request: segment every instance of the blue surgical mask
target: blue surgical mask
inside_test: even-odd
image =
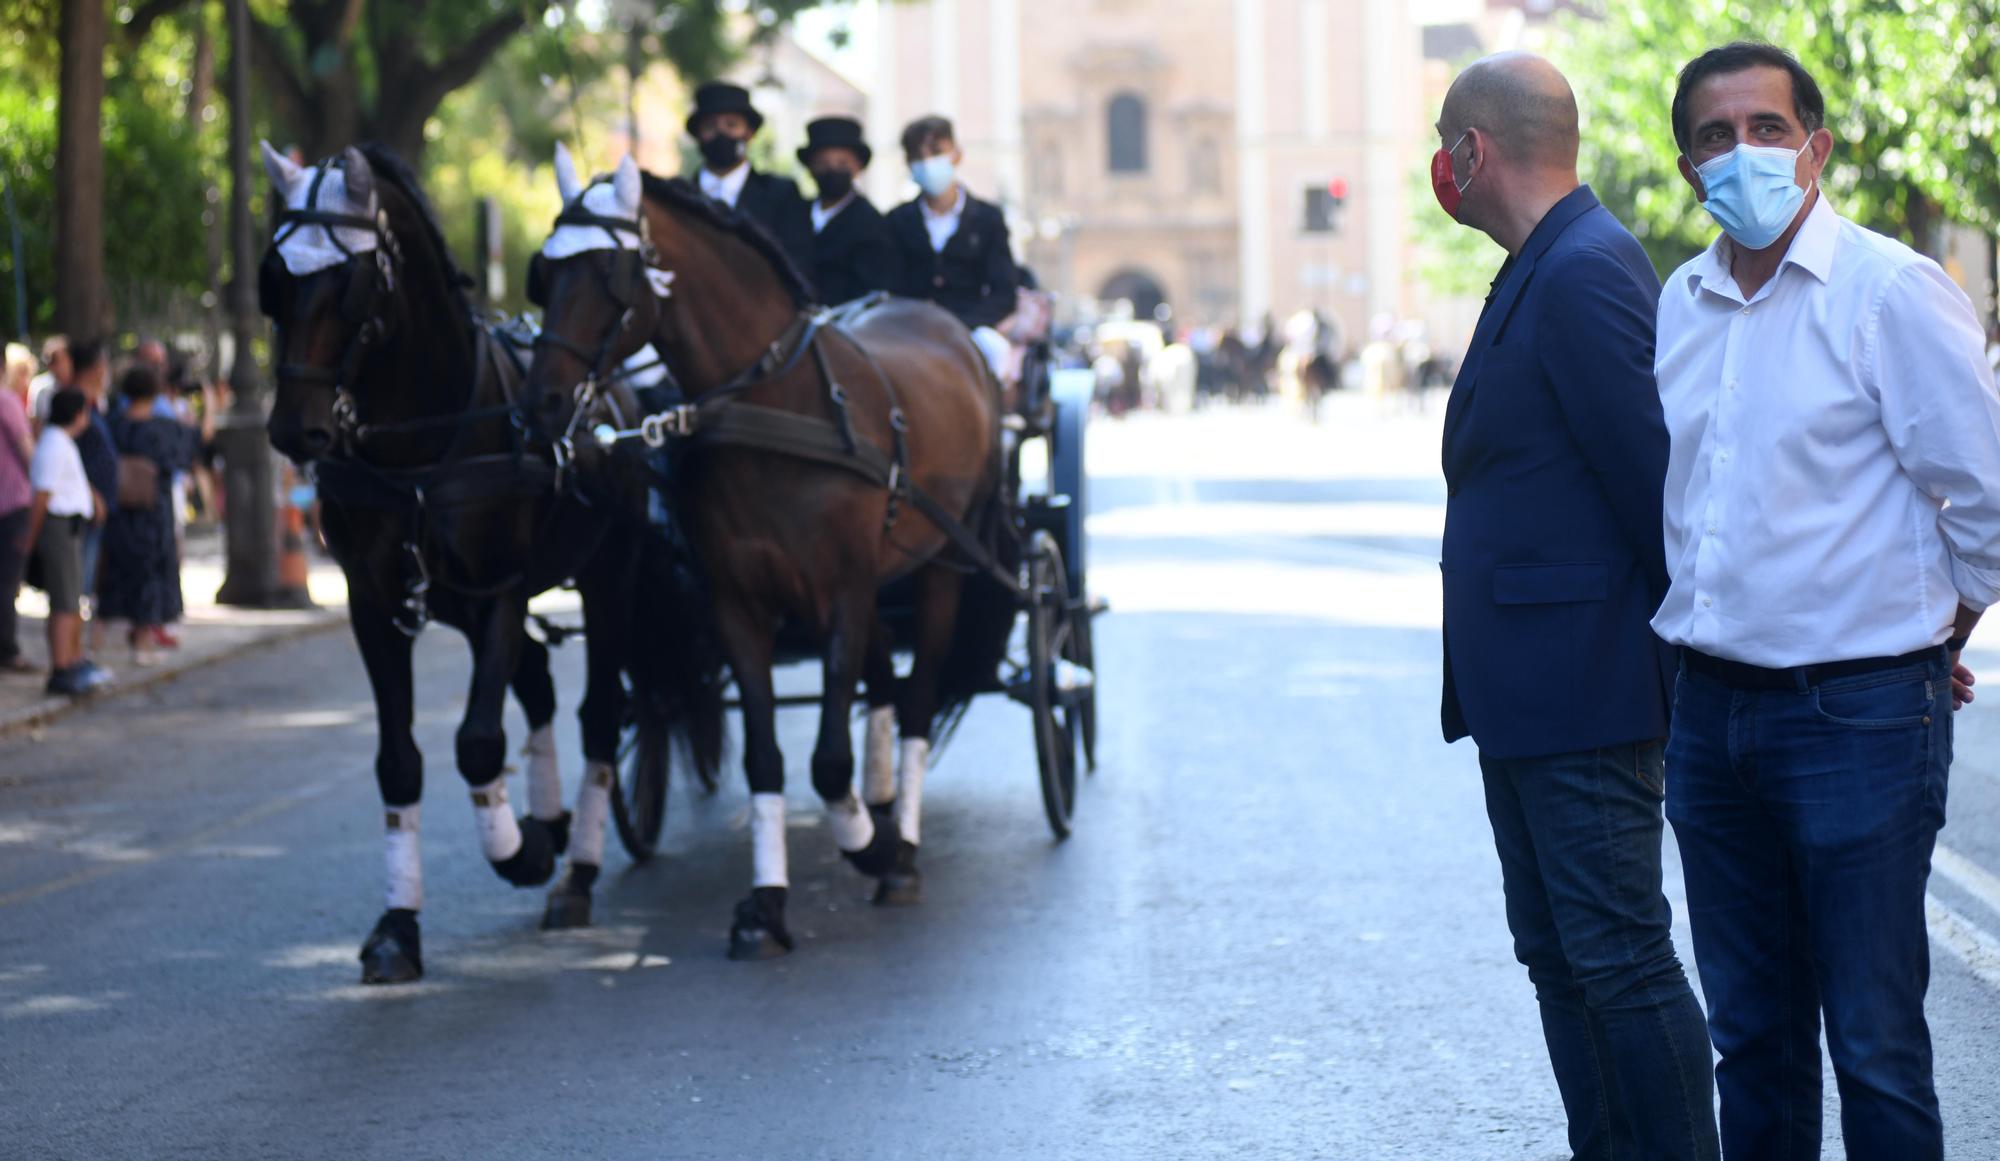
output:
[[[1796,161],[1809,145],[1798,150],[1742,145],[1695,168],[1708,196],[1703,205],[1722,228],[1736,243],[1750,250],[1762,250],[1772,245],[1790,224],[1808,191],[1796,184]]]
[[[911,167],[912,177],[926,195],[936,197],[951,189],[955,182],[955,169],[950,155],[939,155],[912,162]]]

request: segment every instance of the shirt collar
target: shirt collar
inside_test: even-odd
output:
[[[699,174],[699,184],[704,193],[733,207],[740,196],[752,168],[747,159],[727,174],[717,175],[704,167]]]
[[[1822,189],[1791,243],[1779,267],[1780,274],[1786,266],[1797,266],[1825,284],[1830,280],[1840,220]],[[1687,273],[1689,291],[1706,288],[1720,293],[1732,292],[1741,297],[1730,269],[1735,244],[1726,233],[1720,233]]]
[[[951,207],[944,211],[936,211],[932,209],[928,198],[920,199],[919,203],[925,216],[933,220],[955,217],[961,213],[965,204],[966,194],[964,187],[960,185],[955,187],[957,196]]]

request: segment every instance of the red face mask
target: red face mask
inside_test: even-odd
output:
[[[1456,221],[1464,190],[1470,185],[1470,179],[1463,185],[1458,184],[1454,173],[1452,155],[1458,144],[1463,142],[1469,130],[1449,147],[1442,147],[1434,153],[1431,164],[1431,184],[1438,203],[1445,213]]]

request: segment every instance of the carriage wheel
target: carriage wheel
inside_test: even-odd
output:
[[[1054,538],[1045,531],[1037,531],[1030,541],[1027,566],[1029,575],[1027,645],[1029,667],[1028,704],[1033,720],[1043,802],[1050,827],[1059,840],[1069,836],[1076,789],[1076,760],[1081,714],[1064,700],[1057,683],[1057,661],[1075,659],[1077,614],[1071,609],[1061,553]]]
[[[666,813],[670,753],[668,731],[664,714],[643,698],[635,697],[629,700],[629,718],[620,744],[617,781],[611,796],[612,816],[622,844],[635,865],[649,861],[656,850]]]

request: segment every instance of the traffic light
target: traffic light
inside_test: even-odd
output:
[[[1309,233],[1338,233],[1349,186],[1345,178],[1335,177],[1323,185],[1312,185],[1305,188],[1303,231]]]

